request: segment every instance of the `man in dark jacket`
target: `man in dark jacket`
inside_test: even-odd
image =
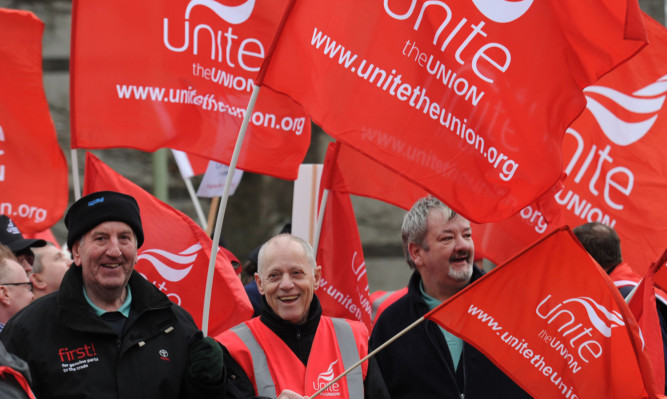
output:
[[[170,300],[134,270],[138,249],[143,243],[143,232],[138,204],[132,197],[119,193],[106,191],[91,194],[80,199],[71,206],[65,217],[68,232],[67,243],[73,254],[74,264],[65,275],[59,291],[35,301],[12,318],[0,335],[8,350],[28,362],[32,374],[34,392],[38,398],[220,398],[224,390],[224,375],[222,365],[222,349],[210,338],[204,339],[189,314]]]
[[[377,348],[432,309],[464,288],[483,274],[473,264],[474,250],[470,222],[458,215],[436,198],[430,196],[418,200],[404,218],[402,229],[403,246],[407,262],[414,271],[408,286],[408,293],[386,309],[375,322],[370,341],[371,350]],[[447,399],[525,398],[530,397],[482,354],[464,341],[441,328],[434,322],[426,320],[415,327],[379,352],[376,357],[389,392],[392,399],[411,398],[428,399],[432,398]]]

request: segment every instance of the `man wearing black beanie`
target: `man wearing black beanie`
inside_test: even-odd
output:
[[[8,322],[0,336],[7,349],[28,362],[34,380],[33,389],[39,399],[80,397],[113,398],[222,398],[225,386],[221,346],[210,338],[204,338],[187,311],[172,302],[152,284],[134,270],[138,250],[144,239],[139,207],[134,197],[111,191],[91,193],[76,201],[66,213],[65,222],[68,229],[67,243],[75,262],[65,275],[59,291],[32,303]]]

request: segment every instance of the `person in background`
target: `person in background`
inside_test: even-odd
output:
[[[319,300],[314,293],[320,283],[321,269],[316,263],[312,247],[303,239],[287,234],[281,234],[271,239],[261,247],[258,256],[258,270],[255,277],[262,300],[261,315],[237,326],[216,337],[225,347],[225,368],[228,374],[228,385],[227,398],[276,397],[278,392],[289,398],[299,398],[303,395],[312,395],[328,382],[367,355],[368,332],[364,324],[354,321],[323,316]],[[389,398],[374,357],[365,362],[326,390],[322,396],[334,396],[342,399],[353,398]]]
[[[33,248],[46,246],[46,241],[41,239],[25,239],[18,228],[8,216],[4,215],[0,215],[0,244],[3,244],[10,248],[15,255],[19,264],[24,268],[26,274],[30,274],[32,271],[32,264],[34,259]]]
[[[34,259],[30,276],[30,280],[33,284],[33,290],[36,299],[51,293],[59,290],[62,280],[72,261],[66,253],[58,249],[54,244],[47,242],[47,245],[33,249]]]
[[[599,222],[589,222],[573,228],[574,234],[586,250],[609,276],[623,297],[627,297],[643,278],[634,271],[628,263],[623,261],[620,238],[613,228]],[[656,288],[656,306],[660,324],[665,362],[664,366],[667,371],[667,293]],[[667,378],[665,382],[664,392],[667,393]]]
[[[0,244],[0,332],[8,320],[25,307],[33,300],[34,296],[32,289],[32,285],[22,266],[18,262],[12,251],[4,245]]]
[[[443,302],[482,276],[482,271],[473,265],[474,247],[470,222],[456,213],[435,197],[429,196],[417,201],[405,216],[402,227],[402,239],[405,256],[408,264],[414,271],[409,281],[407,294],[385,309],[375,321],[370,340],[371,349],[377,348]],[[461,339],[448,332],[430,320],[425,320],[377,353],[377,361],[392,399],[443,399],[529,398],[526,393],[479,351]]]
[[[27,361],[33,378],[33,390],[39,399],[62,398],[150,398],[173,399],[222,397],[225,387],[225,376],[222,361],[222,347],[210,338],[204,338],[190,315],[134,270],[138,249],[145,242],[139,208],[135,198],[118,192],[103,191],[87,195],[75,202],[66,213],[67,245],[73,255],[74,263],[65,274],[59,292],[34,302],[10,319],[0,334],[1,339],[8,351]]]

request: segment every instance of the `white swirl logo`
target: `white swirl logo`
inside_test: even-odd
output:
[[[599,86],[590,86],[584,89],[584,93],[594,93],[614,102],[625,110],[628,115],[639,114],[646,118],[638,122],[627,122],[610,111],[599,102],[587,95],[587,107],[595,118],[605,135],[616,145],[625,146],[632,144],[644,137],[653,126],[663,105],[667,96],[667,74],[653,83],[629,95],[607,87]]]
[[[333,380],[334,376],[334,372],[333,367],[337,362],[339,360],[336,360],[330,364],[326,372],[321,373],[318,377],[317,381],[318,385],[322,386],[327,384]]]
[[[237,6],[225,6],[213,0],[191,0],[186,9],[185,18],[189,19],[192,9],[197,6],[203,6],[208,8],[225,21],[231,24],[239,24],[244,22],[251,16],[255,4],[255,0],[248,0],[244,3]]]
[[[603,335],[608,338],[611,337],[611,332],[612,328],[625,325],[621,314],[615,311],[610,311],[589,297],[580,297],[578,298],[573,298],[563,301],[563,305],[570,302],[578,303],[584,306],[588,317],[595,328]]]
[[[493,21],[499,23],[506,23],[511,22],[517,19],[527,12],[534,0],[507,1],[509,0],[473,0],[474,4],[477,8],[484,16]]]
[[[181,280],[189,274],[198,255],[197,252],[202,249],[202,245],[198,243],[177,254],[170,253],[170,252],[158,249],[149,249],[144,251],[138,256],[137,260],[145,259],[151,263],[159,274],[167,281],[176,282]],[[172,264],[176,264],[184,266],[189,264],[189,266],[181,269],[177,269],[169,266],[158,257],[168,260]]]

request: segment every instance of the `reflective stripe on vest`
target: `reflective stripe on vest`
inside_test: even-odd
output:
[[[376,314],[379,308],[385,300],[389,298],[395,291],[389,291],[384,294],[372,302],[372,309],[371,320],[375,320],[376,318]]]
[[[247,348],[252,358],[253,367],[253,371],[257,388],[257,395],[276,398],[275,384],[269,370],[267,359],[264,352],[247,325],[243,323],[231,329],[241,340]],[[352,329],[348,322],[343,319],[337,318],[331,318],[338,345],[343,361],[345,371],[360,360],[356,342]],[[346,375],[347,387],[348,394],[350,398],[363,398],[363,378],[361,366],[359,366]]]
[[[253,369],[253,373],[255,377],[255,381],[257,386],[257,395],[273,398],[277,398],[277,395],[275,391],[275,385],[271,376],[270,373],[266,356],[264,352],[247,325],[244,323],[241,324],[231,329],[241,340],[248,349],[252,357]]]

